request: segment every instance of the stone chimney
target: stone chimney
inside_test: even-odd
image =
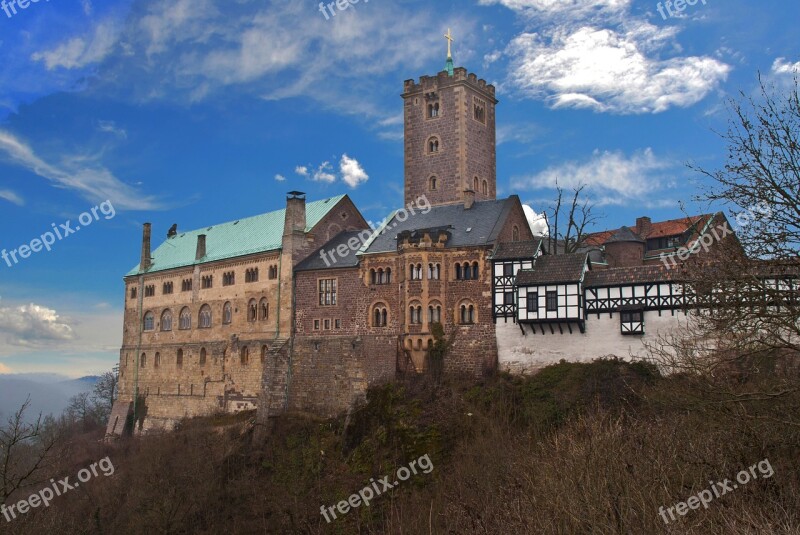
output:
[[[305,193],[297,191],[292,191],[288,193],[285,215],[284,232],[284,236],[290,235],[296,233],[305,233],[306,225],[306,204]]]
[[[197,238],[196,257],[196,261],[200,260],[206,256],[206,234],[200,234]]]
[[[143,232],[140,263],[140,271],[146,271],[152,266],[151,246],[151,223],[144,223],[143,228]]]
[[[464,209],[467,210],[471,209],[475,201],[475,193],[472,189],[468,189],[464,191]]]
[[[652,226],[651,218],[647,217],[641,217],[636,219],[636,233],[640,236],[646,238],[649,234],[651,230]]]

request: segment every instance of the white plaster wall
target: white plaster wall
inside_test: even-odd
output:
[[[659,336],[685,327],[687,319],[683,312],[675,311],[674,317],[670,311],[663,311],[660,318],[657,311],[647,311],[645,315],[645,336],[623,336],[620,332],[619,314],[615,312],[611,318],[608,313],[601,314],[599,320],[596,314],[590,314],[586,320],[586,331],[583,335],[574,323],[572,335],[563,325],[564,335],[560,334],[558,327],[554,325],[555,334],[551,334],[548,325],[544,326],[546,334],[542,335],[538,324],[536,328],[536,334],[531,334],[531,325],[525,325],[526,335],[523,336],[519,325],[511,322],[506,323],[499,319],[496,328],[499,365],[500,370],[518,374],[532,373],[548,365],[556,363],[562,359],[573,362],[588,362],[604,356],[615,356],[627,359],[633,356],[641,357],[645,355],[644,341],[656,342]]]

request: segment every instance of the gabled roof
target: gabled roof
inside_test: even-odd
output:
[[[666,282],[679,280],[681,275],[681,270],[677,269],[669,269],[663,265],[647,265],[641,266],[601,269],[594,270],[587,274],[584,281],[586,287],[614,286],[618,285],[647,283]]]
[[[680,235],[694,228],[696,231],[700,231],[714,216],[714,214],[704,214],[702,215],[650,223],[648,228],[628,227],[630,231],[640,238],[645,240],[670,236],[675,236]],[[611,229],[587,235],[583,244],[597,246],[602,245],[612,238],[616,233],[623,229]]]
[[[507,242],[499,244],[496,248],[491,257],[492,260],[504,260],[527,259],[535,258],[542,246],[542,238],[531,241]]]
[[[404,221],[400,221],[396,214],[385,224],[385,232],[378,234],[375,238],[360,254],[371,254],[397,251],[397,236],[406,231],[413,232],[422,229],[444,229],[451,234],[446,244],[447,248],[467,246],[477,246],[494,244],[515,202],[519,203],[518,197],[513,195],[506,199],[475,202],[470,209],[465,209],[463,204],[454,204],[434,206],[426,213],[421,212],[418,207],[415,214],[408,212],[408,216]]]
[[[519,270],[516,279],[516,285],[521,286],[531,286],[549,284],[574,283],[582,280],[586,269],[591,267],[588,258],[588,253],[573,253],[560,255],[542,256],[537,259],[532,269]]]
[[[354,267],[358,265],[359,260],[356,254],[363,242],[360,236],[363,232],[365,236],[371,235],[372,230],[366,229],[367,230],[347,231],[343,231],[330,240],[321,247],[312,253],[295,267],[295,271],[307,271],[323,269],[330,269]],[[345,245],[347,249],[346,254],[340,256],[336,250],[340,245]],[[350,248],[348,242],[355,237],[358,241],[358,246],[354,249]],[[325,252],[325,257],[320,253]],[[324,258],[328,259],[327,263]]]
[[[185,232],[180,232],[175,236],[167,239],[152,253],[153,263],[146,273],[151,273],[227,259],[231,258],[281,249],[286,208],[255,216]],[[306,233],[319,223],[346,195],[334,197],[306,204]],[[194,259],[196,255],[197,237],[201,234],[206,234],[206,256],[199,260]],[[132,276],[141,273],[139,264],[124,276]]]

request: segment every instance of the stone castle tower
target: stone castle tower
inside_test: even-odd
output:
[[[435,76],[422,76],[417,84],[414,80],[405,80],[403,96],[404,101],[405,203],[409,204],[423,194],[435,205],[469,202],[473,200],[494,200],[496,196],[496,163],[495,88],[462,67],[454,68],[449,49],[446,68]]]

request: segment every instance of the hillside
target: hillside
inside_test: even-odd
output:
[[[187,420],[176,433],[103,445],[95,441],[101,434],[72,440],[69,459],[52,470],[63,478],[108,455],[116,470],[112,477],[99,477],[10,525],[0,522],[0,532],[40,533],[57,528],[60,533],[565,533],[796,533],[800,520],[797,497],[800,486],[797,427],[772,422],[797,401],[796,393],[759,405],[759,418],[744,417],[731,408],[696,395],[690,381],[680,377],[662,378],[648,365],[605,360],[589,364],[557,364],[530,378],[499,376],[480,382],[450,378],[439,386],[424,377],[371,390],[367,404],[349,415],[327,421],[298,413],[273,420],[265,443],[253,445],[254,414]],[[665,523],[658,508],[668,508],[751,466],[755,475],[749,483]]]

